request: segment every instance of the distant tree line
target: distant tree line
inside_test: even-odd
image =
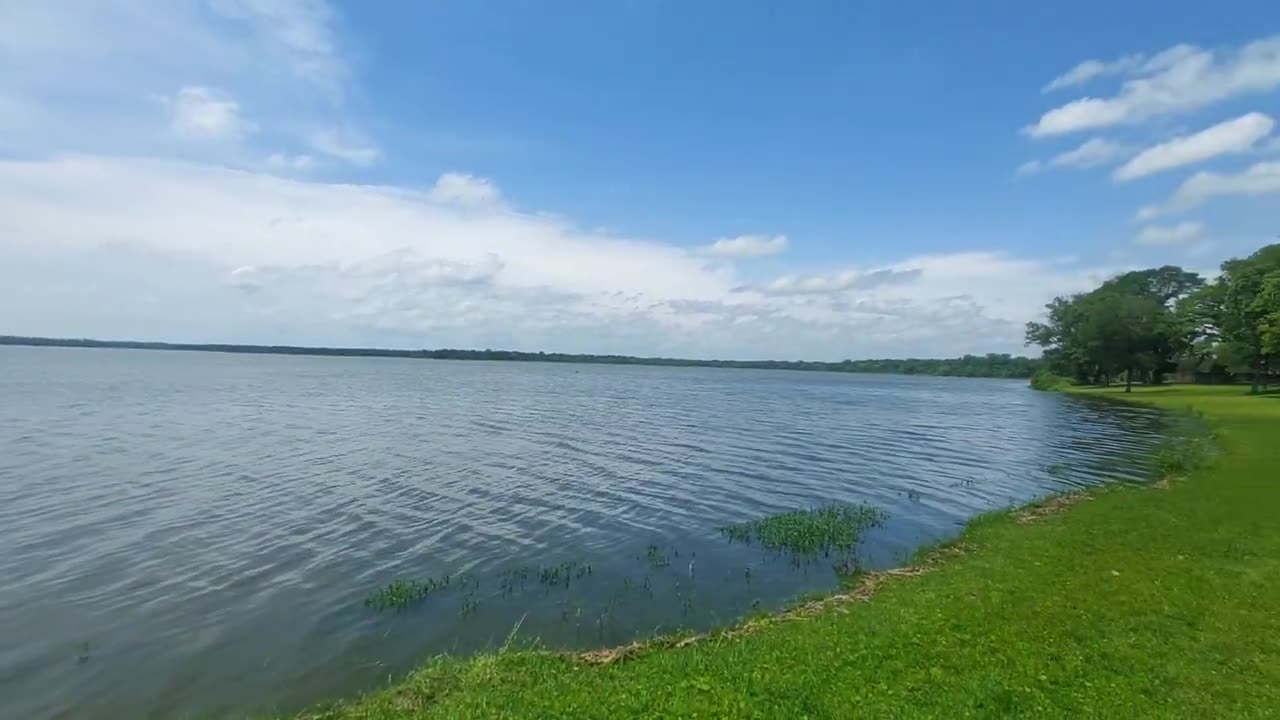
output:
[[[1007,354],[986,354],[981,356],[969,355],[951,359],[894,359],[846,361],[834,364],[833,370],[849,372],[878,373],[964,377],[1012,378],[1030,378],[1041,366],[1041,360]]]
[[[1175,265],[1125,273],[1088,292],[1056,298],[1046,306],[1047,320],[1026,325],[1026,343],[1042,347],[1046,371],[1085,383],[1104,385],[1123,380],[1128,391],[1133,382],[1160,383],[1171,373],[1199,381],[1228,382],[1247,377],[1255,391],[1266,387],[1280,371],[1280,244],[1272,244],[1247,257],[1224,261],[1219,275],[1210,282]]]
[[[390,357],[429,359],[472,360],[708,367],[762,369],[1000,378],[1030,378],[1040,366],[1040,360],[1006,354],[967,355],[951,359],[894,359],[848,360],[837,362],[712,360],[610,355],[455,349],[411,350],[368,348],[342,348],[221,344],[196,344],[7,336],[0,336],[0,345],[14,345],[103,348],[331,356]]]

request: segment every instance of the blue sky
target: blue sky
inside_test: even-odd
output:
[[[0,2],[0,217],[0,332],[173,340],[487,347],[704,356],[834,358],[1021,350],[1021,327],[1054,294],[1077,291],[1122,270],[1170,262],[1209,272],[1225,257],[1246,253],[1280,233],[1280,7],[1273,2],[989,3],[709,3],[323,2],[319,0],[120,0],[92,3],[52,0],[47,3]]]

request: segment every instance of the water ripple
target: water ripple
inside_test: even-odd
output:
[[[973,514],[1063,489],[1143,476],[1142,459],[1163,423],[1153,411],[1099,405],[1028,391],[1018,382],[726,370],[254,356],[0,347],[0,578],[0,717],[225,717],[292,708],[366,688],[438,651],[468,652],[503,642],[513,623],[549,644],[583,646],[622,641],[660,627],[711,625],[833,583],[830,566],[796,566],[718,537],[716,527],[773,512],[830,501],[871,502],[891,514],[862,547],[869,563],[892,564],[919,545],[955,532]],[[456,593],[408,613],[376,615],[361,606],[365,593],[397,576],[440,577],[473,576],[479,610],[466,614]],[[593,582],[569,590],[532,587],[515,598],[497,582],[503,570],[567,561],[591,562]],[[660,547],[668,563],[657,568],[644,560],[647,546]]]

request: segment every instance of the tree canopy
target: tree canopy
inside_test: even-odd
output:
[[[1221,376],[1251,374],[1255,386],[1266,383],[1280,356],[1280,245],[1269,245],[1246,258],[1224,261],[1220,273],[1212,282],[1174,265],[1126,273],[1108,280],[1092,291],[1053,299],[1046,307],[1046,320],[1027,324],[1026,343],[1043,347],[1048,369],[1086,383],[1107,384],[1122,377],[1128,387],[1135,381],[1160,383],[1166,374],[1177,370]]]

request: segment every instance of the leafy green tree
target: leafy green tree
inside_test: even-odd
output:
[[[1280,356],[1280,271],[1272,271],[1264,279],[1258,301],[1259,309],[1263,314],[1261,322],[1262,328],[1262,352],[1272,357]]]
[[[1280,312],[1277,287],[1280,282],[1280,244],[1273,244],[1260,249],[1248,257],[1229,260],[1222,264],[1221,273],[1211,285],[1193,295],[1194,315],[1201,322],[1200,329],[1202,336],[1212,339],[1219,357],[1226,365],[1250,371],[1252,378],[1252,388],[1255,392],[1263,385],[1280,352],[1277,347],[1276,322]]]
[[[1158,383],[1165,373],[1175,369],[1177,358],[1190,347],[1191,334],[1176,309],[1187,295],[1203,285],[1203,278],[1174,265],[1122,274],[1110,279],[1091,292],[1056,298],[1046,306],[1047,321],[1027,324],[1026,342],[1046,348],[1046,361],[1051,372],[1074,377],[1079,381],[1109,383],[1113,378],[1124,372],[1127,391],[1136,377]]]
[[[1102,370],[1086,343],[1082,328],[1086,320],[1084,295],[1075,295],[1068,297],[1057,297],[1046,305],[1047,322],[1029,322],[1026,327],[1026,344],[1045,348],[1044,358],[1049,370],[1056,374],[1073,378],[1079,382],[1097,382],[1103,379]]]
[[[1163,267],[1125,273],[1104,283],[1102,287],[1111,289],[1127,295],[1139,295],[1148,297],[1167,307],[1204,285],[1204,279],[1196,273],[1184,270],[1176,266],[1161,266]]]

